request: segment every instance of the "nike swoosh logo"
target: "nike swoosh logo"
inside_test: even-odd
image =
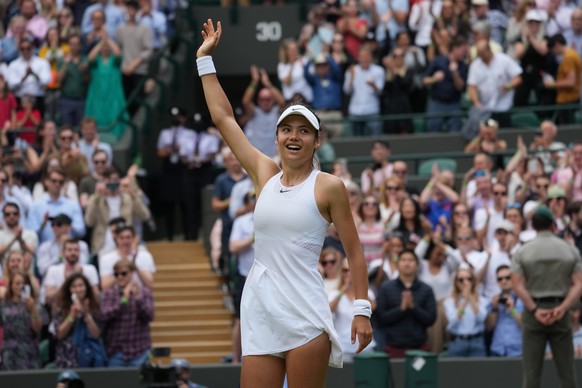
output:
[[[280,193],[284,193],[292,191],[293,190],[286,190],[280,189]]]

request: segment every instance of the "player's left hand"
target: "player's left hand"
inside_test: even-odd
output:
[[[364,349],[369,345],[373,338],[373,331],[371,326],[370,319],[365,316],[358,315],[354,317],[352,322],[351,337],[352,345],[356,340],[356,335],[358,340],[358,349],[356,350],[356,354],[360,353]]]

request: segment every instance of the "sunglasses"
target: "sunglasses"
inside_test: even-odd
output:
[[[114,275],[116,278],[119,277],[123,277],[127,276],[129,272],[127,271],[123,271],[121,272],[115,272]]]
[[[53,184],[57,184],[61,185],[64,184],[64,180],[56,179],[50,179],[50,180]]]
[[[389,191],[398,191],[400,188],[397,186],[386,186],[386,189]]]
[[[467,281],[468,282],[472,282],[472,278],[468,277],[460,277],[455,280],[460,283]]]
[[[376,206],[379,204],[376,202],[369,202],[367,201],[362,203],[364,204],[362,205],[367,206]]]
[[[549,188],[549,184],[545,185],[537,185],[536,187],[539,189],[547,189]]]
[[[53,221],[52,226],[55,227],[60,227],[64,225],[67,225],[65,224],[60,222],[54,223]]]
[[[64,141],[72,140],[73,138],[73,136],[60,136],[60,139]]]
[[[5,212],[3,213],[5,217],[12,216],[17,216],[20,214],[17,212]]]
[[[3,178],[5,179],[0,179],[0,182],[4,183],[8,183],[9,182],[8,178]]]
[[[322,265],[324,266],[331,265],[335,265],[337,262],[337,260],[325,260],[327,261],[322,261]]]
[[[512,278],[511,277],[510,275],[508,276],[501,276],[497,277],[497,281],[500,282],[505,280],[508,281]]]
[[[106,164],[106,160],[104,159],[102,160],[94,160],[93,163],[96,164]]]
[[[496,196],[506,196],[507,194],[507,192],[505,191],[495,191],[492,193]]]
[[[342,272],[345,273],[349,272],[350,271],[349,268],[342,268]]]

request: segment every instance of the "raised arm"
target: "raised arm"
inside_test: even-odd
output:
[[[258,189],[262,188],[268,179],[278,171],[277,165],[268,157],[252,146],[235,119],[232,107],[221,86],[214,70],[211,57],[209,57],[216,48],[220,40],[222,33],[221,23],[218,22],[215,30],[212,20],[208,19],[202,32],[203,42],[197,52],[197,62],[206,101],[212,120],[220,132],[222,136],[241,164],[246,170]],[[207,66],[213,68],[206,73]]]

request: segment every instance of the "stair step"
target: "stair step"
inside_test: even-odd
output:
[[[165,311],[175,309],[187,309],[191,310],[204,309],[211,309],[217,305],[216,301],[212,300],[201,299],[195,300],[191,299],[189,300],[156,301],[155,306],[157,312]]]
[[[195,294],[195,291],[190,291],[186,290],[184,291],[160,291],[154,294],[154,301],[157,307],[157,303],[160,302],[183,300],[201,300],[214,301],[216,306],[216,303],[220,303],[224,300],[224,295],[220,291],[216,290],[212,290],[212,292],[208,292],[207,295],[199,295]]]
[[[155,320],[158,321],[178,320],[182,320],[219,319],[226,319],[231,317],[231,315],[227,310],[223,309],[203,309],[195,310],[189,309],[187,310],[182,308],[178,310],[155,310]]]
[[[155,347],[169,347],[173,354],[177,352],[200,352],[219,351],[223,351],[226,353],[230,351],[232,347],[232,342],[229,340],[216,341],[164,341],[156,342]]]
[[[190,290],[213,289],[217,289],[220,287],[221,283],[218,279],[213,280],[205,280],[196,282],[192,281],[154,281],[154,293],[159,290]]]
[[[201,272],[189,272],[191,271],[171,272],[167,271],[165,272],[157,272],[155,276],[156,282],[161,282],[172,281],[170,282],[179,281],[189,281],[193,282],[204,281],[213,281],[219,279],[215,274],[207,271]]]
[[[197,271],[197,270],[209,272],[210,268],[209,263],[196,263],[192,262],[182,263],[168,263],[162,262],[156,265],[157,270],[170,271],[182,271],[186,270],[190,271],[192,270]]]
[[[187,341],[204,341],[225,340],[225,338],[229,338],[231,334],[230,328],[216,328],[212,329],[201,329],[161,331],[156,330],[152,331],[152,341],[156,343],[176,341],[178,340]]]
[[[156,320],[150,324],[153,333],[155,333],[159,330],[175,330],[179,329],[186,330],[188,329],[195,330],[231,328],[232,324],[232,320],[231,317],[225,318],[202,320],[189,320],[177,319],[169,321],[162,321]]]

